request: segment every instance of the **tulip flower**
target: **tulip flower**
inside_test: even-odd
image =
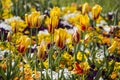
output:
[[[48,32],[53,34],[55,30],[55,28],[57,28],[59,20],[57,16],[53,16],[55,17],[49,18],[46,19],[46,23],[48,26]]]
[[[77,30],[73,33],[72,38],[73,43],[77,44],[78,42],[79,44],[80,39],[80,35],[78,31]]]
[[[82,14],[88,13],[89,9],[89,5],[90,4],[87,3],[83,4],[82,9]]]
[[[18,46],[18,50],[21,54],[22,53],[23,56],[24,54],[25,53],[27,49],[30,44],[30,38],[29,38],[26,36],[21,36],[20,40],[20,44]]]
[[[110,47],[109,46],[108,50],[110,53],[114,52],[117,46],[117,41],[114,41]]]
[[[60,14],[60,9],[58,7],[54,7],[54,8],[50,10],[50,17],[47,17],[46,21],[46,25],[47,23],[49,33],[52,33],[53,34],[55,30],[55,28],[57,28],[59,20]]]
[[[89,24],[89,18],[87,14],[83,15],[80,15],[80,30],[84,31],[88,28]]]
[[[79,74],[79,75],[83,74],[83,70],[77,62],[74,63],[75,66],[73,70],[72,71],[73,74]]]
[[[56,7],[54,7],[54,8],[50,10],[50,17],[52,17],[57,16],[58,20],[60,16],[60,8]]]
[[[38,59],[42,60],[45,56],[46,51],[46,47],[45,44],[41,44],[41,45],[37,47],[38,52],[37,53]]]
[[[61,48],[63,48],[65,44],[67,33],[65,29],[61,29],[61,27],[57,32],[55,40],[56,45]]]
[[[10,41],[11,41],[11,33],[9,31],[7,35],[7,40]]]
[[[33,12],[29,15],[27,14],[25,14],[25,18],[26,24],[29,26],[27,27],[33,28],[37,28],[41,26],[41,22],[42,18],[40,15],[40,12],[35,12],[37,11]]]
[[[95,21],[99,16],[102,9],[102,7],[101,6],[96,4],[92,9],[92,16]]]
[[[76,62],[74,64],[75,66],[73,70],[72,71],[73,74],[77,74],[82,75],[88,73],[88,72],[90,68],[88,62],[83,62],[79,64],[80,63]]]

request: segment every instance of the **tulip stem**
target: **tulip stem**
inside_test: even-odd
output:
[[[38,27],[36,30],[36,46],[38,46],[38,35],[37,37],[38,31]],[[36,61],[36,68],[37,66],[37,49],[36,51],[36,55],[35,53]]]
[[[77,61],[77,56],[79,44],[76,44],[74,48],[75,57],[75,61]]]
[[[86,80],[84,78],[84,73],[82,76],[82,80]]]

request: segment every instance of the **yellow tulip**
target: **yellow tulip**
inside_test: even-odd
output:
[[[66,38],[67,34],[66,29],[60,29],[62,28],[58,29],[55,40],[56,45],[61,48],[63,48],[65,46]]]
[[[89,5],[90,4],[87,3],[83,4],[82,9],[82,14],[88,13],[89,9]]]
[[[110,53],[114,52],[117,46],[117,41],[114,41],[110,47],[109,46],[108,50]]]
[[[33,28],[37,28],[41,26],[42,17],[40,16],[40,12],[34,11],[36,12],[32,12],[30,15],[26,14],[25,13],[25,18],[26,24],[29,26],[27,27]]]
[[[47,18],[46,22],[48,23],[46,23],[48,26],[48,32],[53,34],[55,30],[55,28],[57,28],[59,20],[57,17],[58,16],[55,16],[51,18]]]
[[[52,33],[53,34],[55,30],[55,28],[57,28],[59,21],[60,13],[60,9],[58,7],[54,7],[54,8],[50,10],[50,17],[47,17],[46,22],[47,27],[48,25],[48,29],[49,33]]]
[[[84,31],[85,30],[88,28],[89,24],[89,18],[87,14],[83,15],[80,15],[80,30]]]
[[[54,8],[50,10],[50,16],[51,18],[56,16],[59,20],[60,14],[60,8],[56,7],[54,7]]]
[[[18,50],[21,54],[22,53],[23,56],[24,54],[26,51],[26,50],[30,44],[30,38],[29,38],[26,36],[21,36],[20,40],[20,44],[18,46]]]
[[[92,9],[92,16],[95,21],[99,16],[101,11],[102,11],[102,7],[101,6],[96,4]]]
[[[38,59],[42,60],[45,56],[46,50],[46,45],[45,44],[41,44],[41,45],[37,47],[38,52],[37,53]]]
[[[14,21],[10,21],[9,24],[11,25],[13,33],[14,31],[15,33],[20,31],[21,33],[26,27],[26,25],[24,21],[18,20],[12,20]]]

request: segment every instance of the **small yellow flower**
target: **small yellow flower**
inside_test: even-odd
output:
[[[48,59],[46,59],[43,63],[44,66],[47,70],[48,68]]]
[[[71,61],[72,60],[72,56],[67,52],[66,51],[63,55],[63,58],[67,61]]]
[[[86,59],[86,56],[79,51],[77,55],[77,59],[80,61],[82,61],[83,58]]]
[[[102,7],[100,5],[96,4],[97,5],[93,6],[92,11],[92,16],[95,21],[99,16],[101,11],[102,11]]]
[[[111,77],[113,79],[115,79],[117,77],[117,73],[116,72],[112,72]]]
[[[114,52],[117,46],[117,41],[114,41],[110,47],[109,46],[108,50],[110,53]]]
[[[10,8],[12,5],[12,1],[10,0],[3,0],[1,1],[2,3],[2,8],[5,9],[10,9]]]

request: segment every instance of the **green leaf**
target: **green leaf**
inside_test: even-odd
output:
[[[96,76],[94,80],[99,80],[100,76],[101,77],[103,69],[101,67],[98,71]]]
[[[6,80],[7,79],[4,71],[1,67],[0,70],[0,74],[4,80]]]

